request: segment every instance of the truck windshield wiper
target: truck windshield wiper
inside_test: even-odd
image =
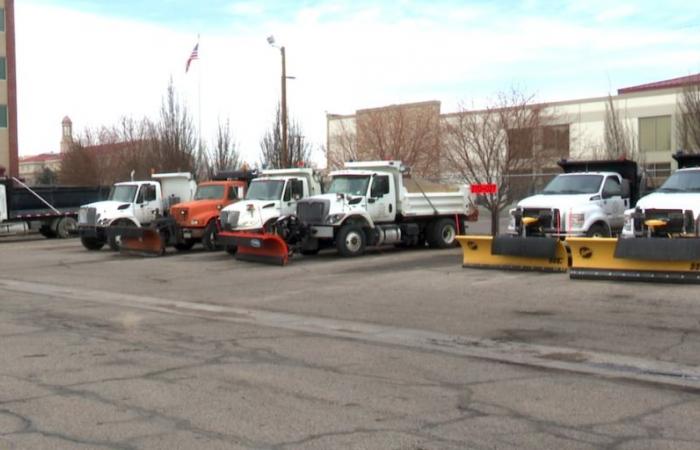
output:
[[[669,188],[671,187],[663,188],[664,187],[657,189],[656,193],[657,192],[681,192],[682,190],[683,189],[675,188]]]

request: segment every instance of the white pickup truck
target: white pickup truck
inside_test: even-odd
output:
[[[569,161],[563,160],[558,163],[565,173],[556,176],[539,194],[524,199],[518,202],[516,208],[510,210],[511,218],[508,230],[510,234],[526,237],[532,236],[563,237],[567,236],[606,237],[619,234],[623,228],[625,211],[633,205],[638,195],[641,178],[636,163],[628,160],[600,161]]]
[[[153,174],[149,181],[135,181],[116,183],[111,190],[108,200],[85,205],[80,208],[78,216],[78,230],[83,246],[89,250],[100,250],[107,242],[113,251],[119,251],[119,236],[114,234],[108,235],[107,229],[113,226],[126,227],[130,226],[139,227],[147,225],[156,219],[165,215],[171,205],[192,199],[197,187],[191,173],[164,173],[162,174]]]
[[[686,154],[678,153],[672,156],[678,163],[679,170],[670,176],[658,190],[641,198],[634,209],[630,209],[625,212],[625,224],[622,237],[667,237],[673,235],[693,235],[697,236],[700,232],[700,154]]]
[[[298,202],[295,221],[304,231],[297,245],[303,253],[311,254],[324,247],[335,245],[342,256],[355,256],[363,254],[367,246],[393,245],[412,246],[428,245],[435,248],[445,248],[454,245],[456,235],[464,230],[467,220],[476,216],[468,186],[448,187],[431,185],[428,190],[416,179],[403,178],[408,175],[408,169],[399,161],[346,162],[344,169],[332,172],[330,186],[325,194],[307,198]],[[299,235],[298,233],[282,232],[283,235]]]

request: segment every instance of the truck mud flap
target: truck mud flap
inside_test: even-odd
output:
[[[280,236],[270,233],[223,232],[220,235],[221,240],[227,245],[237,245],[235,257],[238,260],[285,266],[289,260],[289,249],[286,243]]]
[[[571,250],[572,264],[570,271],[570,279],[607,280],[676,283],[700,283],[700,238],[680,238],[676,239],[660,238],[633,238],[627,239],[605,238],[568,238],[567,242]]]
[[[165,244],[160,233],[157,229],[123,226],[115,226],[108,228],[107,233],[109,237],[120,236],[120,253],[126,254],[146,256],[161,256],[165,254]]]
[[[568,267],[568,254],[564,243],[555,238],[539,238],[533,237],[529,238],[502,236],[470,235],[472,236],[456,236],[463,250],[463,267],[526,271],[565,272]]]

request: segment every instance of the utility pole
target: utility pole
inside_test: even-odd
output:
[[[280,47],[282,65],[281,84],[281,103],[282,149],[281,160],[282,168],[286,168],[289,166],[288,151],[287,109],[286,88],[286,83],[287,79],[286,72],[286,61],[285,46]]]

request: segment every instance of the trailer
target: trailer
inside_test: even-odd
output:
[[[19,223],[29,229],[36,229],[47,238],[67,238],[76,232],[79,209],[82,204],[98,201],[105,199],[109,192],[109,187],[67,186],[40,186],[30,187],[17,178],[0,176],[0,231],[8,231]]]

